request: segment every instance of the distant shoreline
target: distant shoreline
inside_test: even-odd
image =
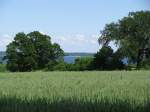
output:
[[[79,52],[67,52],[66,51],[65,56],[94,56],[95,53],[91,53]]]
[[[65,51],[64,56],[95,56],[93,55],[97,53],[84,52],[66,52]],[[6,52],[4,51],[0,51],[0,57],[5,56]]]

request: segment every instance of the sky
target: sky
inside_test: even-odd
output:
[[[15,34],[19,32],[23,32],[28,33],[34,31],[40,31],[40,32],[51,36],[53,42],[59,43],[62,49],[66,52],[89,52],[94,53],[98,51],[100,47],[97,41],[100,35],[100,31],[104,29],[104,25],[112,22],[116,22],[123,17],[128,15],[129,12],[144,10],[150,10],[150,0],[0,0],[0,51],[5,51],[8,44],[12,41],[15,36]]]

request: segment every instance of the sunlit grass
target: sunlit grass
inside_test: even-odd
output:
[[[129,111],[136,112],[148,112],[150,107],[150,98],[149,100],[150,92],[150,71],[114,71],[106,72],[108,71],[98,72],[90,72],[43,72],[21,73],[0,73],[0,111],[5,112],[131,112]]]

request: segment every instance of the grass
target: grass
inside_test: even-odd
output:
[[[0,112],[150,112],[150,71],[122,71],[98,72],[43,72],[21,73],[0,73]]]
[[[0,64],[0,72],[7,72],[6,65],[4,64]]]

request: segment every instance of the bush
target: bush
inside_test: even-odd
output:
[[[150,58],[148,58],[144,60],[142,64],[143,64],[143,68],[142,66],[141,69],[150,70]]]
[[[59,62],[55,61],[50,61],[47,65],[47,67],[43,70],[48,71],[66,71],[66,63],[63,61],[57,61]]]
[[[75,64],[70,64],[66,63],[66,71],[79,71],[79,67]]]
[[[79,71],[92,70],[93,68],[92,64],[93,62],[93,58],[91,57],[81,57],[83,58],[78,58],[76,59],[74,64],[70,64],[66,63],[63,61],[55,62],[53,61],[49,62],[47,66],[44,70],[49,71]]]
[[[64,62],[60,62],[58,63],[55,65],[54,65],[52,70],[55,71],[66,71],[66,64]]]
[[[1,64],[0,65],[0,72],[6,72],[7,71],[6,66],[7,65]]]
[[[92,64],[93,62],[93,57],[81,57],[83,58],[78,58],[75,60],[75,64],[76,68],[80,71],[88,70],[92,70],[93,68]]]
[[[118,51],[117,52],[113,52],[113,49],[111,47],[107,46],[103,46],[101,50],[100,48],[100,51],[95,54],[93,63],[94,67],[94,69],[101,70],[118,70],[125,69],[125,66],[122,60],[123,60],[122,54]]]

